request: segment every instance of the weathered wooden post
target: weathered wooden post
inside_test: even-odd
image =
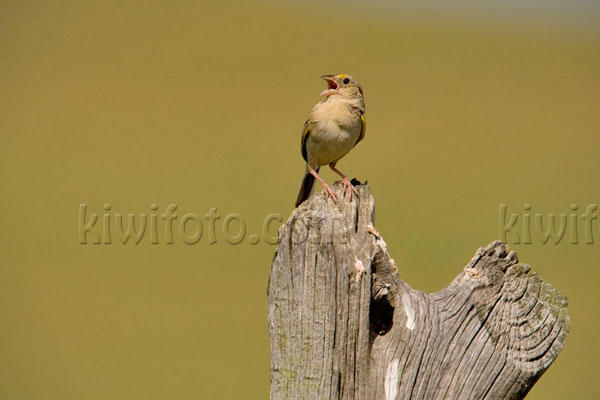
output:
[[[417,292],[400,279],[393,259],[388,255],[385,243],[373,226],[373,201],[368,185],[360,185],[358,198],[352,202],[342,201],[339,207],[317,195],[296,209],[280,231],[278,248],[273,262],[268,290],[271,349],[271,400],[323,399],[388,400],[411,399],[522,399],[562,349],[569,327],[566,298],[530,270],[528,265],[519,263],[516,254],[498,241],[481,248],[448,287],[436,293]],[[341,199],[340,186],[334,188]]]

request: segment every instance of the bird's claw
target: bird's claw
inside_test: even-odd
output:
[[[344,197],[348,197],[351,201],[352,199],[352,193],[353,193],[358,196],[358,192],[349,179],[350,178],[344,177],[346,178],[343,178],[342,182],[344,189]]]
[[[331,198],[335,204],[338,204],[338,200],[336,195],[335,194],[332,190],[330,186],[326,185],[323,185],[323,191],[326,197],[331,197]]]

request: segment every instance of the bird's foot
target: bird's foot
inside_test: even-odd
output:
[[[344,197],[348,197],[351,201],[352,199],[352,195],[353,193],[358,196],[358,192],[354,186],[352,184],[348,177],[344,177],[342,181],[342,182],[344,189]]]
[[[325,184],[322,184],[323,188],[323,193],[325,194],[326,198],[329,197],[332,199],[335,204],[338,204],[338,200],[337,197],[329,185]]]

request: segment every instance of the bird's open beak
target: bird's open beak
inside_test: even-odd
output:
[[[335,80],[335,76],[333,75],[323,75],[322,78],[326,80],[328,84],[328,89],[320,93],[320,96],[324,96],[328,97],[332,95],[337,93],[338,87],[338,85]]]

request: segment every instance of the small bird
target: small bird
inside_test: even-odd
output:
[[[327,165],[337,174],[341,177],[344,188],[344,196],[351,198],[353,192],[357,193],[347,176],[336,168],[336,163],[351,150],[364,138],[366,128],[365,115],[365,104],[362,88],[354,77],[344,74],[337,75],[325,75],[321,77],[327,81],[328,88],[319,95],[327,97],[324,101],[317,103],[312,109],[304,126],[301,139],[301,151],[306,164],[306,170],[296,202],[296,207],[306,200],[310,195],[315,179],[321,183],[324,193],[337,203],[338,199],[330,187],[318,174],[320,166]]]

